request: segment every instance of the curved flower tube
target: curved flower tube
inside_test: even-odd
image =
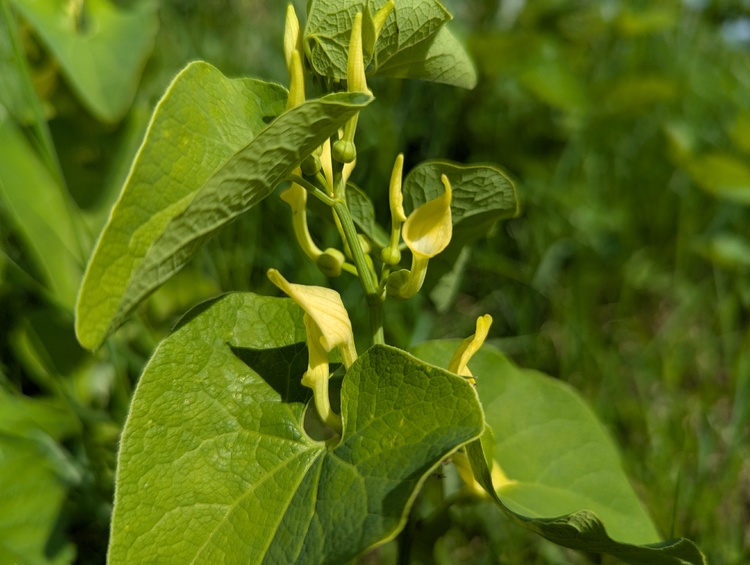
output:
[[[267,276],[276,286],[290,297],[305,311],[304,320],[309,354],[308,361],[308,368],[302,379],[302,384],[313,390],[316,408],[323,422],[336,432],[341,433],[342,427],[340,416],[332,411],[328,392],[329,372],[329,353],[334,347],[338,347],[344,364],[348,369],[357,358],[351,322],[339,294],[334,290],[322,287],[294,284],[289,282],[275,269],[269,269]]]
[[[415,295],[421,288],[424,281],[429,260],[444,250],[450,242],[452,235],[452,217],[451,213],[452,189],[447,177],[443,174],[441,178],[445,191],[442,195],[424,204],[413,211],[406,220],[403,226],[402,233],[403,241],[412,253],[412,265],[410,270],[400,270],[391,274],[388,279],[387,288],[389,296],[399,299],[408,299]]]
[[[400,237],[402,224],[407,220],[403,207],[402,180],[404,157],[403,152],[397,156],[392,172],[389,188],[389,201],[391,216],[391,231],[389,245],[383,249],[381,256],[383,262],[389,265],[396,265],[400,262],[401,254],[398,248]]]
[[[336,346],[339,350],[344,364],[348,369],[357,358],[351,322],[340,296],[335,290],[323,287],[294,284],[289,282],[275,269],[269,269],[267,276],[275,285],[297,303],[311,319],[320,331],[320,335],[307,337],[321,345],[328,354]]]
[[[472,356],[481,348],[487,336],[493,320],[489,313],[477,318],[475,334],[463,340],[453,355],[448,365],[448,370],[459,375],[467,377],[472,384],[476,384],[472,374],[467,365]]]

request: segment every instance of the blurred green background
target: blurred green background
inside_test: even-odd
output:
[[[490,340],[519,363],[570,382],[587,398],[622,448],[624,467],[663,535],[691,537],[715,564],[750,563],[750,47],[750,3],[746,0],[602,0],[445,0],[480,72],[478,87],[469,92],[429,83],[375,79],[369,84],[378,98],[360,121],[359,164],[352,179],[378,201],[378,217],[387,222],[387,182],[396,153],[405,152],[407,169],[426,157],[501,164],[517,181],[524,210],[518,218],[499,225],[425,295],[387,309],[387,341],[405,347],[430,338],[467,336],[477,316],[489,312],[495,320]],[[272,293],[263,273],[272,265],[297,281],[324,281],[287,236],[287,208],[274,196],[226,229],[189,267],[154,295],[100,352],[89,354],[76,345],[72,323],[75,292],[91,249],[123,182],[156,102],[175,74],[190,60],[205,59],[230,76],[252,75],[286,84],[281,45],[285,2],[254,0],[197,1],[0,1],[0,494],[0,563],[101,563],[105,560],[117,443],[134,385],[153,348],[183,312],[200,300],[231,289]],[[598,557],[567,552],[531,537],[488,505],[459,505],[449,512],[450,526],[428,544],[436,563],[608,563]],[[345,279],[334,282],[355,316],[362,292]],[[363,558],[365,562],[388,562],[388,548]],[[330,231],[313,226],[323,240]]]

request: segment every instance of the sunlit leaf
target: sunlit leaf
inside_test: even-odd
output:
[[[474,442],[469,451],[477,478],[493,495],[502,508],[531,530],[560,545],[589,552],[608,553],[632,564],[676,565],[682,563],[703,564],[702,555],[692,543],[685,539],[662,542],[622,470],[619,457],[612,441],[592,411],[570,386],[535,371],[518,369],[498,351],[486,346],[469,362],[488,423],[494,433],[494,460],[502,472],[500,484],[492,484],[486,460],[479,442]],[[445,365],[457,342],[429,342],[416,349],[417,356],[430,362]]]
[[[157,107],[146,136],[121,195],[101,236],[87,269],[77,306],[77,334],[84,347],[95,348],[120,325],[130,311],[185,264],[203,243],[229,222],[268,196],[284,177],[349,118],[372,99],[367,95],[341,93],[310,101],[283,114],[287,93],[279,86],[251,79],[228,79],[207,63],[191,63],[178,75]]]
[[[339,443],[313,441],[302,426],[308,394],[299,381],[308,363],[301,312],[291,300],[261,297],[249,294],[231,294],[191,312],[178,330],[160,345],[139,381],[121,443],[109,560],[112,564],[151,561],[162,563],[346,563],[371,546],[393,537],[404,525],[405,515],[422,480],[450,451],[481,434],[484,425],[475,392],[465,380],[425,364],[400,351],[379,345],[362,354],[345,375],[340,399],[344,431]]]

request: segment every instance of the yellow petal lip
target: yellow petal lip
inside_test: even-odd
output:
[[[448,370],[459,375],[470,377],[473,375],[467,365],[473,355],[480,349],[488,335],[492,322],[492,318],[488,313],[477,318],[475,334],[462,341],[449,362]]]
[[[446,191],[440,196],[424,204],[413,211],[409,216],[403,226],[402,237],[405,244],[413,253],[425,258],[432,258],[444,250],[450,242],[452,235],[452,218],[450,205],[452,200],[452,191],[450,183],[446,176],[442,175],[441,179]]]
[[[323,287],[294,284],[288,281],[275,269],[269,269],[267,276],[274,284],[296,302],[306,312],[319,328],[321,333],[320,342],[328,353],[335,347],[343,346],[353,342],[353,331],[349,317],[340,296],[335,290]]]

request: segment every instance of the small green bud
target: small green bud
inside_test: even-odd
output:
[[[330,278],[336,278],[341,275],[343,265],[345,261],[345,257],[342,252],[334,248],[327,248],[318,258],[316,262],[318,267],[324,275]]]
[[[333,159],[340,163],[346,164],[354,162],[356,158],[356,148],[353,142],[345,139],[340,139],[333,144],[332,149],[332,155]]]
[[[303,160],[300,166],[302,173],[307,176],[314,176],[321,170],[322,166],[321,161],[319,157],[313,153]]]
[[[407,290],[409,286],[411,275],[410,271],[403,268],[402,270],[396,271],[390,274],[387,280],[386,289],[389,297],[399,300],[404,300],[412,296]]]
[[[386,264],[392,266],[396,265],[400,262],[401,258],[401,254],[400,250],[396,247],[386,246],[388,247],[383,248],[381,255],[381,260]]]

